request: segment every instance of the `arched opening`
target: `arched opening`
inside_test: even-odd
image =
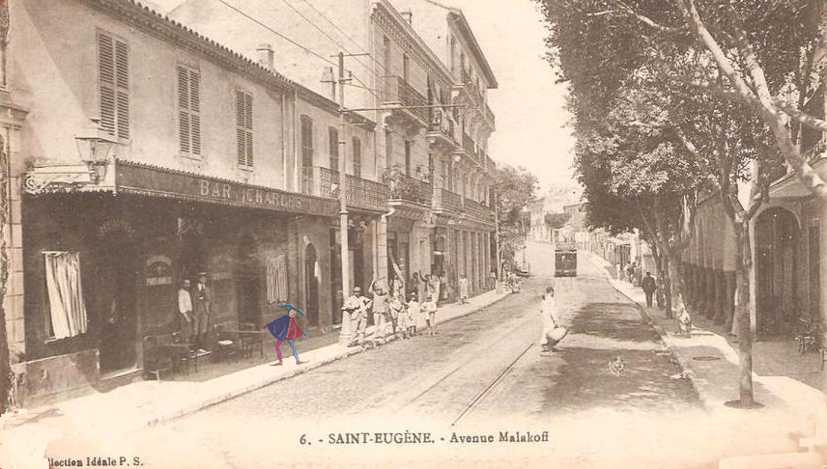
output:
[[[798,304],[797,298],[798,286],[796,259],[799,236],[799,228],[795,215],[786,209],[776,207],[767,210],[760,215],[756,223],[756,273],[757,277],[756,292],[757,331],[760,336],[771,336],[793,331],[804,305]]]
[[[306,299],[305,310],[309,323],[314,326],[319,325],[319,276],[320,270],[318,264],[317,254],[313,243],[306,245],[305,252],[305,264],[304,268],[305,278],[305,287]]]
[[[244,234],[239,241],[237,258],[236,281],[236,293],[238,308],[238,322],[261,325],[261,269],[258,257],[258,247],[255,238],[249,234]]]

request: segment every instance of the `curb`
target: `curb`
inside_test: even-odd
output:
[[[308,366],[295,368],[283,374],[230,391],[207,397],[193,404],[187,405],[173,411],[161,414],[138,423],[130,428],[137,429],[156,426],[197,412],[255,391],[284,380],[292,378],[328,364],[359,354],[367,350],[362,347],[350,347],[334,355],[315,362],[309,363]],[[512,294],[504,292],[490,302],[468,311],[438,322],[437,324],[447,323],[457,319],[471,315],[499,302]],[[399,339],[390,336],[385,343],[391,342]]]

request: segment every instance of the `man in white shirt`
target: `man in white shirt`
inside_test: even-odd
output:
[[[543,323],[543,329],[540,343],[543,352],[553,351],[553,344],[549,345],[549,335],[554,328],[557,327],[558,321],[556,316],[555,305],[554,290],[552,286],[546,287],[546,289],[541,306],[541,315]]]
[[[178,291],[178,310],[181,317],[179,318],[180,326],[180,330],[184,339],[189,341],[193,340],[192,335],[193,334],[192,327],[192,301],[190,291],[190,281],[184,279]]]

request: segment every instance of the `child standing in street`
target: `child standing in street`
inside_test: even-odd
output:
[[[408,337],[406,314],[402,303],[397,295],[392,295],[388,303],[389,318],[392,326],[392,334],[395,339],[397,336],[397,328],[402,330],[403,339],[407,339]]]
[[[433,336],[437,334],[436,325],[436,316],[437,308],[436,301],[429,295],[426,300],[422,305],[423,316],[425,317],[427,327],[428,335]]]
[[[409,301],[407,305],[408,327],[408,334],[412,337],[416,335],[417,329],[417,322],[421,313],[421,306],[418,301],[417,293],[412,293]]]

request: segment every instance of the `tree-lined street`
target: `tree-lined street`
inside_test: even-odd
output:
[[[549,444],[530,448],[552,458],[605,458],[588,448],[606,437],[608,456],[622,449],[629,452],[626,458],[644,458],[656,428],[668,429],[671,417],[700,413],[698,399],[689,380],[673,378],[681,372],[657,334],[630,300],[610,286],[599,266],[582,261],[577,279],[553,279],[552,245],[531,244],[527,256],[535,261],[536,270],[520,291],[474,314],[441,325],[437,337],[418,336],[411,340],[400,340],[278,383],[144,433],[138,439],[185,441],[210,455],[211,465],[221,461],[229,467],[252,467],[277,448],[292,459],[306,455],[316,458],[342,448],[328,443],[328,433],[341,431],[354,432],[399,431],[424,429],[450,441],[451,433],[550,432]],[[556,285],[561,322],[572,330],[555,354],[542,355],[537,342],[541,331],[540,294],[547,284]],[[434,452],[452,450],[473,456],[474,446],[458,448],[438,439]],[[609,361],[621,356],[626,367],[618,376],[609,370]],[[632,422],[645,422],[652,426],[633,432],[624,431]],[[316,447],[311,451],[297,442],[306,433]],[[508,449],[504,443],[477,449],[483,452]],[[432,451],[422,447],[410,457],[426,458]]]

